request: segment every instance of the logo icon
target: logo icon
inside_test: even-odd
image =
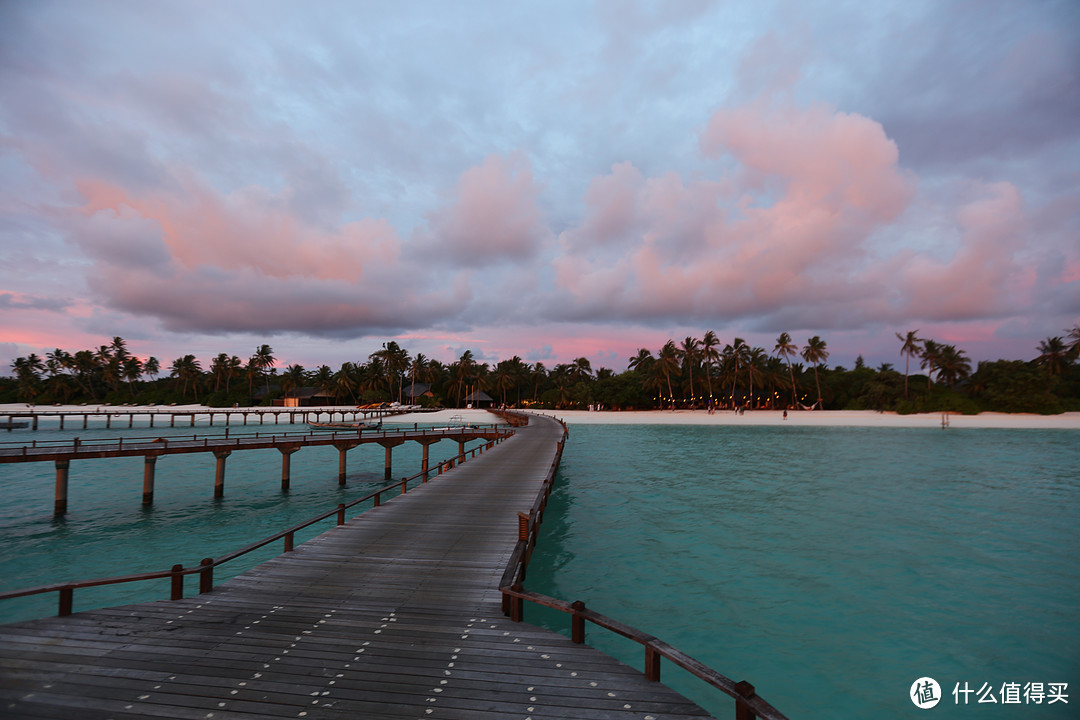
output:
[[[910,696],[914,704],[921,709],[928,709],[937,705],[941,698],[941,691],[938,682],[932,678],[928,677],[921,677],[912,684],[910,691]]]

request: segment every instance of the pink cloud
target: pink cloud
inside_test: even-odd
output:
[[[860,116],[835,112],[819,105],[803,110],[757,103],[715,114],[700,140],[707,157],[729,154],[739,163],[733,177],[685,180],[674,172],[648,179],[628,164],[614,166],[610,174],[593,180],[586,195],[588,216],[561,236],[568,255],[555,260],[556,282],[570,299],[561,306],[572,317],[608,311],[631,318],[689,316],[709,318],[772,314],[817,299],[828,301],[872,292],[865,282],[851,281],[865,257],[872,233],[895,222],[914,196],[914,179],[899,168],[897,148],[877,123]]]
[[[460,265],[470,266],[485,265],[505,260],[520,261],[535,256],[542,242],[551,235],[536,201],[543,187],[534,181],[531,165],[524,153],[518,152],[505,156],[490,154],[480,166],[469,168],[460,176],[452,197],[444,208],[429,215],[430,228],[421,233],[420,244],[438,256]]]
[[[426,281],[431,268],[402,263],[400,239],[385,219],[366,218],[327,229],[312,226],[288,210],[288,190],[276,195],[256,186],[221,195],[186,171],[177,173],[177,187],[171,192],[160,190],[140,194],[102,181],[84,180],[76,184],[86,202],[65,217],[67,234],[92,262],[86,283],[107,307],[159,319],[168,329],[187,331],[292,331],[316,335],[352,335],[392,331],[434,323],[460,312],[472,295],[467,282],[452,275],[436,286]]]
[[[959,239],[948,258],[938,258],[931,254],[898,253],[893,259],[891,270],[897,274],[893,281],[906,299],[905,312],[913,317],[948,320],[986,317],[1006,313],[1017,304],[1028,304],[1036,279],[1035,270],[1021,261],[1027,249],[1026,219],[1023,202],[1018,189],[1009,183],[989,184],[970,184],[974,197],[954,211],[954,221]]]
[[[146,197],[130,193],[120,187],[93,180],[82,180],[76,185],[86,200],[81,213],[98,221],[142,219],[156,226],[172,260],[186,269],[210,266],[229,271],[252,269],[273,278],[303,277],[358,281],[369,267],[391,265],[397,260],[400,242],[386,220],[365,218],[329,232],[312,228],[288,212],[283,199],[256,187],[248,188],[223,196],[188,176],[180,193],[155,192]]]

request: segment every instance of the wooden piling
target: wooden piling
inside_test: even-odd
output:
[[[278,448],[282,455],[282,464],[281,487],[282,492],[288,492],[290,488],[291,455],[301,448],[298,446],[280,446]]]
[[[333,444],[339,451],[339,472],[338,481],[340,487],[346,485],[346,453],[351,449],[356,447],[359,443],[357,442],[337,442]]]
[[[70,460],[64,459],[55,461],[56,471],[55,501],[54,504],[54,515],[62,515],[66,514],[68,501],[68,478],[69,474]]]
[[[231,454],[231,450],[214,450],[213,453],[217,460],[216,466],[214,496],[216,499],[224,497],[225,464],[226,458]]]
[[[142,505],[147,506],[153,505],[155,477],[155,471],[157,456],[153,455],[147,455],[144,459],[144,483]]]

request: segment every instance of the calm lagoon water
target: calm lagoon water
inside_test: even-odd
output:
[[[750,680],[759,693],[792,719],[936,717],[1080,718],[1080,582],[1080,433],[1067,431],[574,425],[526,587],[567,600],[583,600],[593,609],[654,634],[736,680]],[[1069,705],[1003,705],[999,694],[1003,683],[1069,682]],[[733,716],[733,702],[667,664],[663,678],[722,718]],[[593,628],[587,641],[640,668],[644,651],[634,643]],[[907,698],[911,684],[924,675],[938,680],[945,698],[932,710],[920,710]],[[973,691],[992,685],[999,704],[956,704],[952,692],[966,681]],[[568,633],[568,616],[529,608],[526,618]]]
[[[0,464],[0,548],[0,592],[66,581],[166,570],[177,564],[195,567],[203,557],[219,557],[384,486],[384,449],[374,443],[355,448],[347,454],[347,485],[338,486],[338,452],[333,446],[304,448],[291,456],[290,493],[280,492],[281,454],[276,449],[234,451],[226,461],[225,498],[213,499],[216,460],[210,452],[161,456],[156,463],[154,506],[149,510],[142,508],[143,459],[139,457],[77,460],[70,465],[68,514],[58,521],[52,515],[56,471],[53,462]],[[39,441],[127,437],[168,437],[225,432],[220,425],[211,428],[204,422],[192,428],[148,428],[136,418],[136,428],[58,430],[56,421],[36,432],[25,430],[4,434],[0,441]],[[75,592],[75,610],[169,598],[169,579],[84,589]],[[0,602],[0,623],[56,614],[57,593]],[[215,582],[234,576],[281,552],[281,542],[277,542],[215,570]],[[409,442],[393,449],[393,478],[413,475],[421,469],[422,446]],[[445,441],[430,446],[430,465],[457,455],[457,442]],[[302,432],[307,426],[263,426],[231,427],[231,432]],[[335,519],[331,518],[296,535],[297,544],[331,528]],[[197,577],[186,577],[185,594],[197,593]]]
[[[744,679],[792,719],[928,717],[1076,718],[1080,687],[1080,433],[1070,431],[574,425],[526,586],[567,600],[583,599],[591,608],[652,633],[737,680]],[[350,451],[348,487],[337,486],[337,452],[332,448],[306,448],[292,457],[292,492],[280,494],[281,455],[276,451],[235,451],[227,461],[226,498],[213,500],[214,457],[208,454],[166,456],[158,461],[155,506],[141,509],[142,458],[76,461],[71,466],[69,515],[59,522],[51,518],[54,471],[51,462],[1,466],[0,588],[7,590],[47,583],[196,565],[202,557],[222,555],[382,485],[383,449],[377,446]],[[967,681],[971,688],[1030,682],[1069,682],[1069,705],[993,705],[955,705],[952,688]],[[168,581],[75,592],[76,609],[167,598]],[[732,716],[732,702],[666,664],[663,678],[723,719]],[[0,602],[0,623],[54,614],[57,596]],[[907,699],[911,683],[922,675],[937,678],[945,698],[933,711],[919,710]],[[593,628],[588,642],[640,668],[641,647]],[[191,429],[40,431],[33,438],[191,434]],[[419,471],[421,447],[409,442],[394,450],[394,477]],[[529,608],[526,618],[568,633],[567,616]],[[456,454],[455,442],[432,446],[432,463]],[[274,548],[216,577],[228,577],[279,551]]]

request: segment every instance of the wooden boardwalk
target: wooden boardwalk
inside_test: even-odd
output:
[[[0,626],[0,718],[196,718],[210,720],[268,718],[622,718],[640,720],[710,716],[677,693],[603,654],[558,634],[503,617],[498,584],[517,540],[517,511],[529,509],[552,461],[562,427],[547,418],[535,418],[514,437],[464,465],[214,589],[211,593],[176,601],[162,601]]]

